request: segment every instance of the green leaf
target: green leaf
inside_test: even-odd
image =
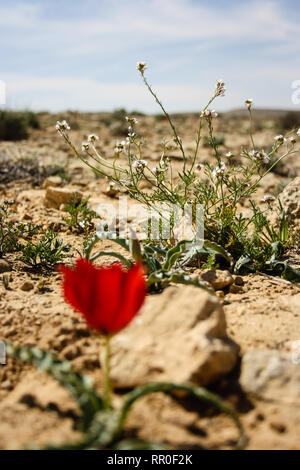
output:
[[[103,256],[107,256],[114,257],[118,259],[127,267],[128,267],[132,266],[132,262],[124,257],[124,256],[117,252],[106,250],[105,251],[101,251],[93,255],[90,259],[90,261],[94,261],[98,258]]]
[[[235,265],[234,270],[234,274],[244,274],[247,272],[252,272],[252,266],[249,265],[252,263],[252,259],[247,255],[242,255],[238,260]]]
[[[181,241],[177,243],[177,245],[168,250],[167,254],[166,255],[166,260],[163,266],[163,269],[167,271],[170,269],[181,255],[184,250],[186,245],[186,241]]]
[[[203,240],[199,246],[195,245],[188,249],[185,255],[181,261],[182,266],[187,264],[192,261],[192,259],[202,254],[208,255],[212,254],[220,256],[228,262],[231,268],[234,262],[233,258],[229,252],[225,250],[222,246],[208,240]]]

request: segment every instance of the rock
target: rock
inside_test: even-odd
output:
[[[234,284],[238,286],[244,286],[245,283],[243,278],[240,276],[235,276],[234,280]]]
[[[229,271],[225,270],[220,270],[216,269],[218,270],[197,270],[197,273],[201,279],[210,283],[215,290],[225,289],[224,288],[230,285],[235,281]]]
[[[287,219],[290,222],[296,225],[300,225],[300,177],[297,177],[289,183],[279,195],[279,198],[286,213]]]
[[[33,289],[34,288],[34,284],[30,281],[25,281],[20,287],[21,290],[24,291],[29,291]]]
[[[3,259],[0,259],[0,273],[3,273],[8,272],[12,270],[12,268],[11,264],[7,261]]]
[[[72,199],[80,201],[82,198],[82,193],[77,191],[73,189],[51,187],[51,186],[46,189],[46,193],[45,197],[44,202],[45,207],[58,209],[61,205],[65,205],[67,203]]]
[[[240,383],[244,391],[264,400],[292,405],[300,406],[300,369],[298,361],[293,360],[292,354],[280,352],[276,350],[253,349],[246,352],[242,359],[241,370]]]
[[[211,382],[231,371],[236,363],[239,347],[227,337],[225,315],[222,307],[217,299],[201,289],[191,286],[178,287],[172,286],[159,295],[148,296],[145,304],[141,312],[125,330],[112,339],[111,373],[114,386],[118,388],[132,387],[154,381],[171,381],[179,383],[189,381],[199,384],[206,384]]]
[[[46,178],[43,183],[42,187],[44,188],[61,186],[63,181],[62,182],[62,178],[59,176],[51,176],[47,178]]]
[[[243,293],[244,291],[243,287],[235,284],[231,284],[233,285],[230,285],[229,292],[234,294]]]

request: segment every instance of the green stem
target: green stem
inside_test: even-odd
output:
[[[105,344],[104,348],[101,352],[100,359],[101,366],[103,371],[103,390],[104,388],[103,397],[106,410],[112,408],[111,400],[112,390],[112,386],[110,378],[110,335],[105,335]]]

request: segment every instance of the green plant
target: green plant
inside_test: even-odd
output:
[[[22,246],[20,242],[22,240],[26,240],[38,232],[38,227],[32,224],[22,223],[14,223],[9,220],[9,210],[10,202],[5,202],[0,208],[0,258],[6,255],[6,253],[15,252],[20,250]]]
[[[59,446],[48,445],[44,448],[49,450],[60,449],[77,450],[82,449],[145,449],[155,449],[162,448],[161,444],[127,439],[124,430],[124,424],[133,404],[140,398],[149,394],[160,392],[171,394],[181,393],[188,394],[199,400],[212,405],[219,411],[229,416],[239,431],[239,437],[236,447],[243,448],[247,442],[242,425],[235,411],[224,403],[222,399],[213,393],[205,389],[191,384],[153,383],[138,387],[124,397],[122,405],[118,410],[107,406],[105,401],[93,388],[91,379],[72,369],[69,361],[61,360],[47,352],[34,347],[21,347],[6,343],[6,356],[32,364],[40,370],[46,372],[57,380],[60,384],[66,388],[77,402],[80,410],[80,417],[76,427],[82,432],[82,438],[79,442],[66,444]]]
[[[92,223],[92,219],[99,218],[99,215],[88,207],[89,196],[81,200],[75,199],[71,199],[65,206],[65,210],[69,215],[71,217],[63,217],[63,220],[68,224],[69,228],[80,232],[88,233],[94,228],[94,224]]]
[[[28,266],[40,269],[52,269],[66,257],[70,250],[70,246],[64,243],[62,239],[58,239],[56,233],[51,230],[48,230],[43,232],[42,238],[38,241],[34,242],[30,241],[20,247],[22,255],[19,259]]]
[[[39,122],[36,114],[28,111],[22,112],[4,111],[0,111],[0,140],[20,140],[28,138],[28,128],[39,128]]]
[[[92,255],[92,251],[98,241],[105,237],[105,233],[94,236],[90,241],[84,245],[83,256],[91,261],[103,256],[109,256],[114,257],[121,261],[126,267],[130,267],[133,263],[132,259],[138,262],[142,262],[146,269],[148,291],[160,291],[165,287],[171,283],[188,284],[203,288],[212,293],[213,291],[207,282],[199,280],[197,276],[187,273],[183,268],[192,262],[200,264],[206,260],[219,258],[226,262],[228,266],[231,266],[233,261],[229,253],[220,246],[207,240],[202,240],[202,243],[195,244],[184,241],[180,241],[176,245],[172,246],[166,243],[154,243],[150,241],[142,242],[136,239],[127,240],[119,238],[110,239],[126,250],[131,255],[131,259],[127,258],[118,252],[105,250],[97,252]]]
[[[61,135],[77,156],[95,172],[110,179],[121,187],[125,188],[130,197],[152,210],[159,212],[159,203],[169,206],[169,219],[172,220],[174,206],[183,210],[188,203],[194,208],[202,206],[205,239],[221,246],[228,251],[236,263],[244,253],[246,248],[256,257],[261,267],[269,254],[269,241],[257,233],[252,237],[253,224],[261,217],[252,204],[252,215],[242,215],[241,204],[244,199],[251,200],[263,178],[277,166],[285,158],[299,151],[296,147],[296,138],[289,133],[285,136],[279,135],[274,137],[274,144],[267,149],[256,147],[253,132],[252,99],[245,101],[249,114],[249,146],[242,149],[238,159],[230,151],[224,155],[220,148],[221,140],[214,136],[214,122],[218,114],[210,107],[214,100],[225,94],[225,83],[219,80],[213,93],[200,115],[196,136],[195,146],[192,154],[186,152],[183,142],[180,138],[172,118],[166,110],[145,76],[146,64],[138,63],[138,70],[145,85],[161,109],[163,117],[169,125],[174,139],[162,142],[162,151],[159,157],[159,162],[153,169],[144,158],[145,141],[138,133],[136,127],[137,121],[132,117],[127,119],[130,125],[126,141],[116,144],[113,162],[103,158],[93,143],[89,143],[83,147],[84,154],[79,153],[70,140],[67,131],[69,126],[65,122],[57,123],[57,128]],[[200,163],[199,158],[203,136],[203,128],[207,126],[209,142],[212,148],[215,161],[213,165],[207,161]],[[181,154],[182,166],[178,172],[174,171],[172,157],[174,149]],[[127,159],[126,167],[116,160],[123,152]],[[150,189],[144,190],[145,181]],[[168,242],[172,245],[172,233]],[[264,234],[268,234],[266,224]]]

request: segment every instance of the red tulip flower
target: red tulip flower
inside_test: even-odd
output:
[[[67,302],[84,316],[86,321],[91,327],[100,332],[107,335],[113,334],[119,331],[129,324],[141,307],[144,301],[146,293],[146,286],[143,269],[140,264],[136,264],[126,271],[122,267],[118,262],[108,267],[97,267],[86,259],[81,258],[76,261],[76,265],[73,269],[66,266],[61,266],[60,271],[64,274],[63,287],[64,295]]]

